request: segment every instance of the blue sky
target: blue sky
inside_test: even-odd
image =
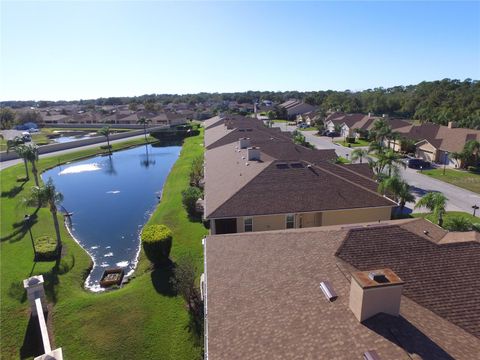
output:
[[[222,92],[256,90],[358,90],[376,87],[414,84],[424,80],[480,78],[480,2],[360,2],[162,2],[158,1],[46,2],[1,1],[1,27],[0,100],[50,100],[142,95],[153,93],[171,93]]]

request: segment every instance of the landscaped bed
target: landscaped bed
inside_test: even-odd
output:
[[[52,315],[55,345],[63,349],[65,357],[69,359],[148,359],[152,358],[171,359],[195,359],[201,356],[199,343],[195,342],[189,329],[190,321],[184,301],[171,290],[169,269],[159,268],[152,272],[149,263],[141,253],[134,280],[123,288],[102,294],[92,294],[84,290],[82,286],[90,265],[90,258],[82,248],[71,238],[65,228],[61,228],[64,253],[57,268],[55,261],[33,263],[33,247],[27,230],[23,231],[20,225],[25,213],[33,213],[35,209],[19,206],[20,201],[34,184],[33,177],[25,185],[16,181],[17,176],[24,176],[23,163],[1,171],[1,249],[0,253],[1,295],[0,301],[2,334],[0,354],[2,359],[32,358],[36,354],[32,352],[31,342],[27,330],[29,323],[29,304],[25,301],[22,280],[32,275],[43,274],[45,281],[45,289],[50,303],[54,304]],[[167,224],[173,232],[173,243],[171,257],[174,261],[180,256],[189,253],[195,258],[198,268],[202,269],[202,250],[201,239],[207,233],[201,222],[190,222],[181,202],[181,191],[189,185],[189,171],[193,159],[203,153],[203,131],[201,135],[186,139],[180,156],[172,169],[163,189],[162,201],[148,222]],[[62,155],[57,157],[41,158],[38,167],[42,170],[69,161],[99,153],[99,149],[95,148]],[[55,237],[49,209],[41,208],[37,213],[31,229],[34,237],[46,234]],[[144,139],[135,139],[112,145],[114,149],[141,144]]]
[[[454,185],[480,194],[480,173],[476,173],[464,170],[460,170],[448,169],[445,170],[445,175],[443,175],[443,168],[438,168],[440,169],[423,170],[422,174],[430,176],[434,178]]]

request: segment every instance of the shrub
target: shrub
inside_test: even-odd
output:
[[[463,217],[455,217],[450,219],[449,219],[445,222],[444,226],[447,230],[454,231],[470,231],[472,228],[472,223],[467,219]]]
[[[199,188],[191,186],[182,192],[182,201],[183,205],[190,216],[196,215],[196,203],[199,198],[203,195],[201,190]]]
[[[346,139],[346,143],[350,144],[354,144],[356,142],[356,138],[354,137],[347,137]]]
[[[57,255],[57,245],[56,240],[50,236],[46,235],[37,238],[34,240],[36,256],[36,260],[44,260],[46,261],[55,259]]]
[[[141,240],[143,248],[147,257],[153,264],[158,265],[167,262],[170,252],[172,244],[172,233],[170,229],[164,225],[150,225],[143,228],[141,235]]]
[[[468,166],[467,169],[469,172],[473,172],[476,173],[480,172],[480,167],[472,166]]]

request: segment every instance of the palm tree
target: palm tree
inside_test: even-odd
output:
[[[145,142],[147,142],[147,135],[146,128],[148,124],[149,123],[153,120],[149,119],[146,119],[144,116],[137,121],[137,124],[142,124],[144,129]]]
[[[9,140],[7,140],[7,153],[9,153],[9,150],[13,148],[14,149],[18,146],[24,144],[25,141],[20,137],[19,136],[15,136],[13,139]]]
[[[394,199],[400,207],[400,213],[402,213],[406,203],[408,202],[412,202],[416,199],[411,192],[409,184],[407,183],[398,176],[390,176],[392,177],[387,177],[381,180],[380,185],[379,183],[378,191],[384,194],[388,191],[392,194]]]
[[[38,171],[36,166],[36,162],[38,159],[39,154],[38,153],[38,146],[34,144],[27,144],[29,145],[24,145],[24,147],[22,150],[22,158],[23,158],[30,162],[32,167],[32,172],[34,176],[35,184],[38,188],[39,184],[38,175]]]
[[[49,178],[46,184],[42,186],[36,186],[32,188],[30,195],[26,200],[27,205],[38,205],[39,207],[48,205],[53,219],[56,235],[57,245],[57,249],[60,249],[61,245],[61,240],[60,229],[57,216],[57,212],[56,203],[63,201],[63,196],[61,193],[57,192],[55,187],[51,178]]]
[[[442,193],[436,192],[429,192],[420,199],[415,206],[415,208],[424,207],[430,210],[433,214],[438,220],[438,225],[442,227],[443,221],[443,215],[445,211],[446,204],[448,200]]]
[[[380,163],[382,172],[385,168],[388,168],[388,176],[390,177],[392,174],[392,170],[397,171],[398,171],[399,166],[406,168],[406,164],[401,159],[400,155],[391,149],[387,150],[387,151],[380,153],[376,154],[378,155],[378,162]]]
[[[356,149],[351,152],[351,160],[354,161],[360,160],[360,164],[361,163],[363,162],[363,158],[366,158],[368,154],[368,150],[359,148]]]
[[[107,142],[107,146],[110,153],[110,148],[109,137],[111,133],[111,130],[109,125],[102,127],[97,133],[106,137]]]
[[[26,149],[26,145],[21,144],[14,147],[14,151],[16,152],[19,157],[23,159],[25,168],[26,176],[26,181],[30,180],[29,179],[28,164],[28,159],[26,155],[26,151],[29,149]]]

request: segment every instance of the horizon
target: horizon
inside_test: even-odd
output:
[[[480,3],[476,2],[278,2],[104,2],[23,2],[3,1],[1,5],[1,78],[0,101],[74,101],[113,97],[132,97],[150,94],[172,94],[225,93],[255,91],[360,91],[382,87],[404,86],[445,79],[480,79]]]

